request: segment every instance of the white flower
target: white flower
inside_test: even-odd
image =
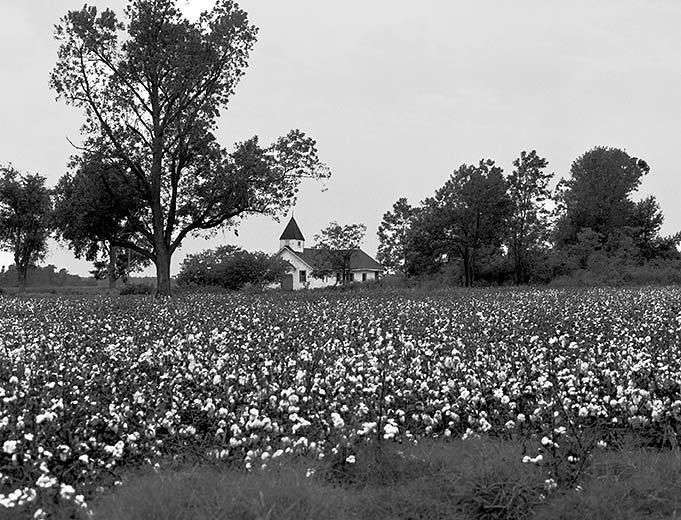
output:
[[[354,455],[349,455],[345,460],[346,462],[350,464],[354,464],[356,461],[356,459]]]

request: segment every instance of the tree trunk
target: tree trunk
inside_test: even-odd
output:
[[[19,287],[21,293],[25,293],[26,289],[27,281],[27,268],[18,268]]]
[[[470,277],[471,272],[470,265],[471,261],[470,259],[470,255],[467,250],[462,256],[464,272],[464,287],[470,287],[471,283],[471,275]]]
[[[155,263],[156,267],[157,279],[156,296],[157,298],[162,297],[171,296],[171,291],[170,266],[171,256],[164,244],[160,247],[157,246]]]
[[[109,290],[114,290],[116,287],[116,264],[118,247],[110,243],[109,246],[109,257],[108,272]]]

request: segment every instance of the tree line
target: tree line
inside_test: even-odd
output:
[[[378,259],[390,272],[411,276],[446,276],[468,287],[477,284],[515,284],[546,283],[559,279],[597,283],[624,282],[655,275],[669,281],[681,281],[681,255],[678,249],[681,233],[663,237],[660,232],[664,218],[656,198],[652,195],[639,200],[633,199],[644,176],[650,173],[650,167],[645,161],[616,148],[595,147],[573,161],[569,176],[552,186],[555,176],[547,170],[549,162],[535,151],[523,152],[513,161],[513,169],[507,176],[493,160],[485,159],[476,164],[459,166],[434,194],[413,207],[406,198],[400,198],[384,216],[378,230]]]

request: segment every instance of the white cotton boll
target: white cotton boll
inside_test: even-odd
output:
[[[344,427],[345,423],[339,413],[333,412],[331,415],[331,417],[334,428],[340,428]]]
[[[61,484],[60,487],[60,497],[66,500],[70,500],[75,494],[75,489],[70,485],[65,484]]]
[[[19,441],[13,440],[8,440],[3,443],[3,452],[10,455],[16,453]]]
[[[41,488],[50,488],[56,485],[57,483],[57,479],[44,474],[38,478],[35,485]]]

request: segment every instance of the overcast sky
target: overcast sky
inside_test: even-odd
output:
[[[331,166],[334,176],[322,192],[320,184],[310,183],[303,190],[294,214],[308,240],[330,221],[367,224],[366,251],[376,253],[376,229],[383,215],[401,195],[416,203],[432,193],[458,165],[492,157],[507,170],[522,149],[535,149],[549,160],[551,170],[565,176],[574,158],[596,145],[616,146],[645,159],[653,168],[643,184],[642,194],[656,194],[666,216],[665,233],[681,230],[681,185],[679,153],[681,146],[681,0],[507,0],[503,1],[401,0],[241,0],[241,4],[260,31],[248,71],[221,122],[219,137],[225,146],[256,134],[267,142],[295,127],[316,136],[322,159]],[[68,156],[74,152],[66,139],[79,140],[80,112],[55,100],[47,79],[57,56],[52,27],[67,10],[81,7],[85,0],[0,0],[0,163],[12,162],[20,170],[42,173],[52,186],[64,172]],[[255,217],[242,225],[238,235],[221,232],[209,239],[188,239],[174,259],[174,272],[184,254],[230,242],[249,248],[275,252],[284,223]],[[47,262],[83,275],[90,267],[53,242]],[[124,0],[90,0],[86,3],[121,10]],[[212,3],[208,0],[190,0],[187,10],[190,16]],[[10,255],[0,252],[0,265],[11,264]]]

